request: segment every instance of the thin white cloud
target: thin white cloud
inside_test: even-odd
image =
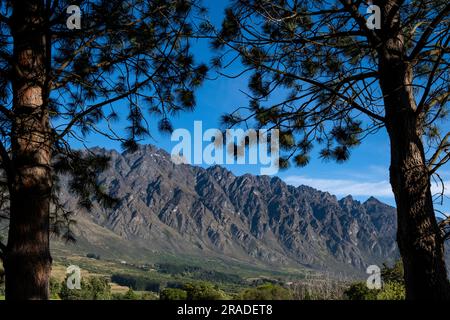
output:
[[[369,196],[389,198],[393,198],[392,190],[389,181],[385,180],[375,181],[362,181],[351,179],[334,179],[312,178],[311,177],[292,175],[294,176],[288,176],[283,179],[286,183],[295,186],[304,185],[312,187],[321,191],[326,191],[337,196],[345,196],[349,195],[356,196]],[[433,194],[442,192],[442,186],[432,183],[432,190]],[[445,187],[445,195],[450,197],[450,181],[444,181]]]
[[[349,195],[358,196],[393,197],[391,186],[388,181],[364,182],[355,180],[333,179],[327,179],[313,178],[302,176],[289,176],[283,179],[288,184],[296,186],[303,185],[309,186],[322,191],[326,191],[337,196],[345,196]]]

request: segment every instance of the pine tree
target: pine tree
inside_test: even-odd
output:
[[[58,174],[68,174],[70,191],[79,195],[80,205],[89,208],[94,199],[106,205],[115,203],[96,182],[96,174],[107,166],[108,159],[72,149],[69,142],[78,139],[82,141],[90,133],[96,133],[121,142],[126,150],[136,150],[139,140],[149,135],[149,115],[158,116],[160,130],[171,131],[170,117],[178,112],[192,110],[195,106],[194,90],[201,84],[207,74],[207,66],[196,63],[190,49],[190,39],[197,33],[195,19],[205,12],[196,0],[157,0],[153,1],[135,0],[10,0],[1,2],[0,11],[0,187],[7,200],[0,208],[9,225],[7,244],[0,243],[0,252],[6,272],[6,299],[49,299],[49,279],[52,260],[49,248],[49,230],[64,231],[64,221],[70,222],[70,216],[57,201]],[[124,114],[127,119],[126,136],[104,129]],[[78,7],[81,14],[81,25],[77,25],[76,12]],[[68,239],[72,235],[65,230]]]
[[[449,48],[450,35],[449,20],[450,6],[446,0],[376,0],[367,2],[360,0],[313,1],[303,0],[235,0],[227,10],[221,29],[216,31],[210,26],[208,31],[217,37],[213,44],[220,52],[214,63],[216,67],[227,66],[239,56],[244,69],[251,73],[249,82],[250,102],[248,107],[224,116],[224,120],[230,127],[253,121],[255,127],[276,128],[280,130],[280,142],[284,152],[279,165],[286,168],[292,161],[301,167],[309,163],[312,147],[319,145],[321,158],[342,162],[349,158],[351,150],[360,144],[365,137],[382,129],[387,131],[391,148],[390,180],[395,197],[398,215],[398,243],[403,261],[408,299],[450,299],[450,292],[444,257],[444,241],[448,236],[437,222],[430,185],[433,178],[440,179],[437,171],[449,161],[450,132],[444,121],[448,119],[449,95]],[[380,8],[380,29],[366,14],[370,2]]]

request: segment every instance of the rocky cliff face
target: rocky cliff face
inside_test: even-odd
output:
[[[78,211],[77,215],[84,221],[88,220],[110,231],[126,241],[155,252],[166,252],[220,257],[248,262],[255,261],[269,265],[300,265],[318,269],[339,270],[363,270],[368,265],[391,261],[397,257],[395,238],[396,223],[395,209],[373,198],[361,203],[349,196],[339,201],[335,196],[305,186],[295,187],[288,185],[278,178],[247,175],[237,177],[225,169],[217,166],[206,169],[185,165],[173,165],[169,154],[152,146],[144,146],[135,153],[121,153],[100,149],[94,151],[111,156],[111,167],[99,175],[99,180],[113,195],[122,200],[115,208],[106,210],[96,204],[91,212]],[[78,228],[78,236],[90,241],[94,235],[81,227]],[[75,199],[66,192],[63,197],[69,207],[75,208]]]

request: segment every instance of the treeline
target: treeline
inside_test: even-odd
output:
[[[213,270],[207,270],[199,266],[181,265],[166,263],[162,263],[155,266],[158,272],[165,274],[184,276],[187,276],[193,279],[217,283],[242,284],[246,282],[238,275],[225,273]]]
[[[153,300],[158,299],[158,295],[150,292],[137,293],[131,288],[124,293],[113,293],[111,290],[110,279],[106,277],[89,277],[81,281],[81,289],[69,289],[66,284],[66,280],[59,282],[52,278],[50,282],[50,287],[51,299],[58,300]]]
[[[151,280],[144,277],[135,276],[123,274],[113,274],[111,277],[111,281],[118,284],[118,285],[125,286],[137,291],[151,291],[158,294],[161,288],[161,283],[155,280]]]
[[[126,274],[113,274],[111,277],[111,281],[118,284],[118,285],[125,286],[137,291],[151,291],[156,293],[160,292],[162,288],[182,288],[186,281],[168,281],[168,282],[149,279],[145,277]],[[208,282],[224,284],[242,284],[246,282],[240,277],[236,275],[227,274],[219,272],[201,269],[189,272],[185,271],[175,274],[177,275],[190,278],[193,280],[201,282]]]
[[[293,293],[290,289],[277,285],[268,283],[254,288],[245,289],[236,294],[228,294],[221,290],[217,286],[204,282],[202,283],[186,283],[180,288],[166,288],[161,291],[160,296],[160,300],[232,300],[230,299],[239,300],[293,300]]]
[[[72,300],[153,300],[157,299],[166,300],[323,300],[327,299],[348,300],[400,300],[405,299],[405,289],[403,277],[403,268],[402,263],[398,262],[393,267],[383,266],[381,273],[383,284],[382,289],[369,289],[365,282],[358,282],[341,286],[331,286],[322,281],[318,285],[310,286],[295,285],[285,286],[281,284],[268,282],[256,285],[252,285],[237,292],[226,292],[221,289],[218,284],[207,281],[173,281],[167,282],[148,279],[144,277],[122,274],[115,274],[110,277],[90,277],[82,280],[80,290],[71,290],[67,288],[65,281],[59,282],[52,279],[50,288],[53,299]],[[172,268],[170,272],[178,272],[201,273],[207,270],[197,267],[188,268],[178,268]],[[126,293],[111,293],[110,281],[129,288]],[[171,268],[176,266],[166,264],[163,268]],[[2,280],[0,269],[0,285]],[[325,289],[319,285],[327,285]]]
[[[134,292],[140,290],[139,285],[146,285],[145,282],[138,282],[131,281],[131,283],[137,285],[136,289],[129,286],[129,290],[124,293],[112,293],[110,283],[110,279],[106,277],[89,277],[81,281],[81,289],[69,289],[66,284],[66,280],[59,282],[52,278],[50,284],[51,299],[58,300],[153,300],[157,299],[164,300],[229,300],[233,299],[238,300],[293,300],[293,291],[278,285],[268,283],[254,288],[247,288],[238,293],[233,294],[224,292],[218,286],[208,282],[189,282],[181,284],[177,283],[166,283],[172,287],[166,287],[157,293],[152,286],[153,292]],[[124,277],[120,280],[131,280]]]

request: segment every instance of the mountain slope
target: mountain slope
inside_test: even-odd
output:
[[[295,187],[286,184],[278,178],[247,175],[237,177],[225,169],[217,166],[206,169],[185,165],[173,165],[169,154],[152,146],[144,146],[134,153],[121,153],[100,149],[93,151],[111,156],[111,167],[99,175],[100,183],[121,201],[114,209],[104,209],[96,204],[91,212],[77,210],[79,224],[77,230],[79,241],[92,245],[117,241],[127,243],[128,247],[137,248],[140,256],[163,252],[206,257],[218,257],[273,266],[304,266],[316,269],[336,271],[340,270],[363,271],[367,265],[393,261],[397,256],[395,237],[396,224],[395,209],[372,198],[363,203],[349,197],[339,200],[334,196],[305,186]],[[69,208],[76,208],[75,199],[66,191],[61,195]],[[117,249],[128,257],[132,251],[125,249]]]

